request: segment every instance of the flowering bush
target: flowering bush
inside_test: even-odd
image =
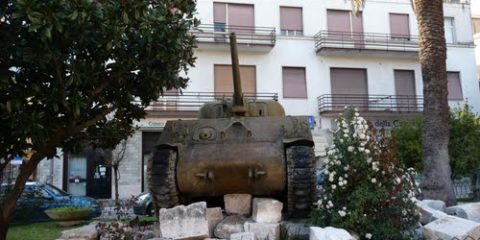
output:
[[[360,116],[355,110],[348,109],[343,117],[336,119],[337,129],[334,134],[333,144],[328,151],[327,169],[323,186],[324,192],[317,204],[317,208],[312,213],[312,219],[315,224],[323,226],[329,225],[347,229],[357,233],[363,239],[409,239],[407,232],[417,226],[418,220],[418,214],[415,209],[414,197],[419,191],[412,177],[414,173],[413,169],[405,170],[399,166],[399,162],[394,153],[394,141],[387,138],[382,133],[370,128],[366,120]]]

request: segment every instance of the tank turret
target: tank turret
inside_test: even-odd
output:
[[[270,100],[246,99],[242,91],[240,69],[238,57],[238,53],[235,33],[230,33],[230,45],[232,66],[233,82],[233,94],[232,99],[225,99],[215,102],[205,104],[199,111],[199,118],[215,118],[238,117],[242,116],[249,117],[285,117],[285,112],[282,106],[275,100]]]

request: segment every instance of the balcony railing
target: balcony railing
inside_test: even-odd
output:
[[[379,33],[348,32],[325,31],[321,31],[315,35],[315,50],[319,52],[326,49],[336,49],[369,50],[393,51],[400,52],[419,52],[419,42],[417,36],[409,35],[395,35]]]
[[[194,116],[205,103],[214,102],[220,100],[228,100],[232,98],[233,94],[232,92],[185,92],[177,94],[169,93],[161,97],[156,101],[151,103],[145,110],[150,113],[175,116],[178,115],[189,115]],[[278,93],[244,93],[244,97],[250,102],[253,102],[257,100],[278,100]]]
[[[237,41],[238,44],[261,45],[274,46],[276,41],[276,33],[274,27],[251,27],[239,26],[220,24],[201,24],[195,29],[193,31],[199,43],[229,43],[229,35],[232,31],[236,33]]]
[[[417,113],[423,111],[423,96],[407,95],[375,95],[353,94],[326,94],[318,97],[318,106],[320,114],[325,113],[336,113],[344,111],[345,106],[350,106],[358,108],[359,111],[365,113],[371,112],[398,113]]]

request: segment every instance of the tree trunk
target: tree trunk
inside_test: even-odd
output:
[[[451,176],[451,171],[449,163],[448,145],[449,139],[449,131],[448,118],[449,110],[447,97],[448,93],[447,86],[446,61],[446,47],[444,31],[443,0],[414,0],[420,37],[420,52],[419,56],[422,70],[424,99],[423,132],[423,147],[424,151],[423,166],[424,179],[420,186],[422,190],[424,198],[433,199],[437,199],[445,201],[447,205],[452,205],[456,203]]]
[[[115,203],[118,208],[120,204],[119,201],[118,182],[118,179],[119,181],[118,174],[118,165],[114,165],[113,167],[114,173],[114,180],[115,196]]]
[[[8,230],[10,223],[9,225],[9,220],[8,222],[4,222],[3,219],[0,219],[0,239],[2,240],[6,240]]]
[[[20,170],[12,190],[8,193],[1,204],[0,209],[0,240],[6,240],[8,229],[10,224],[11,218],[15,210],[16,204],[17,201],[23,191],[25,184],[28,180],[31,175],[35,170],[37,166],[41,159],[42,159],[46,156],[39,153],[35,153],[30,159],[26,161],[21,165]]]

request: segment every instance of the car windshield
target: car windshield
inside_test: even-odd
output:
[[[68,196],[70,195],[66,192],[54,186],[49,184],[46,184],[42,186],[48,191],[54,194],[54,195],[63,196]]]

